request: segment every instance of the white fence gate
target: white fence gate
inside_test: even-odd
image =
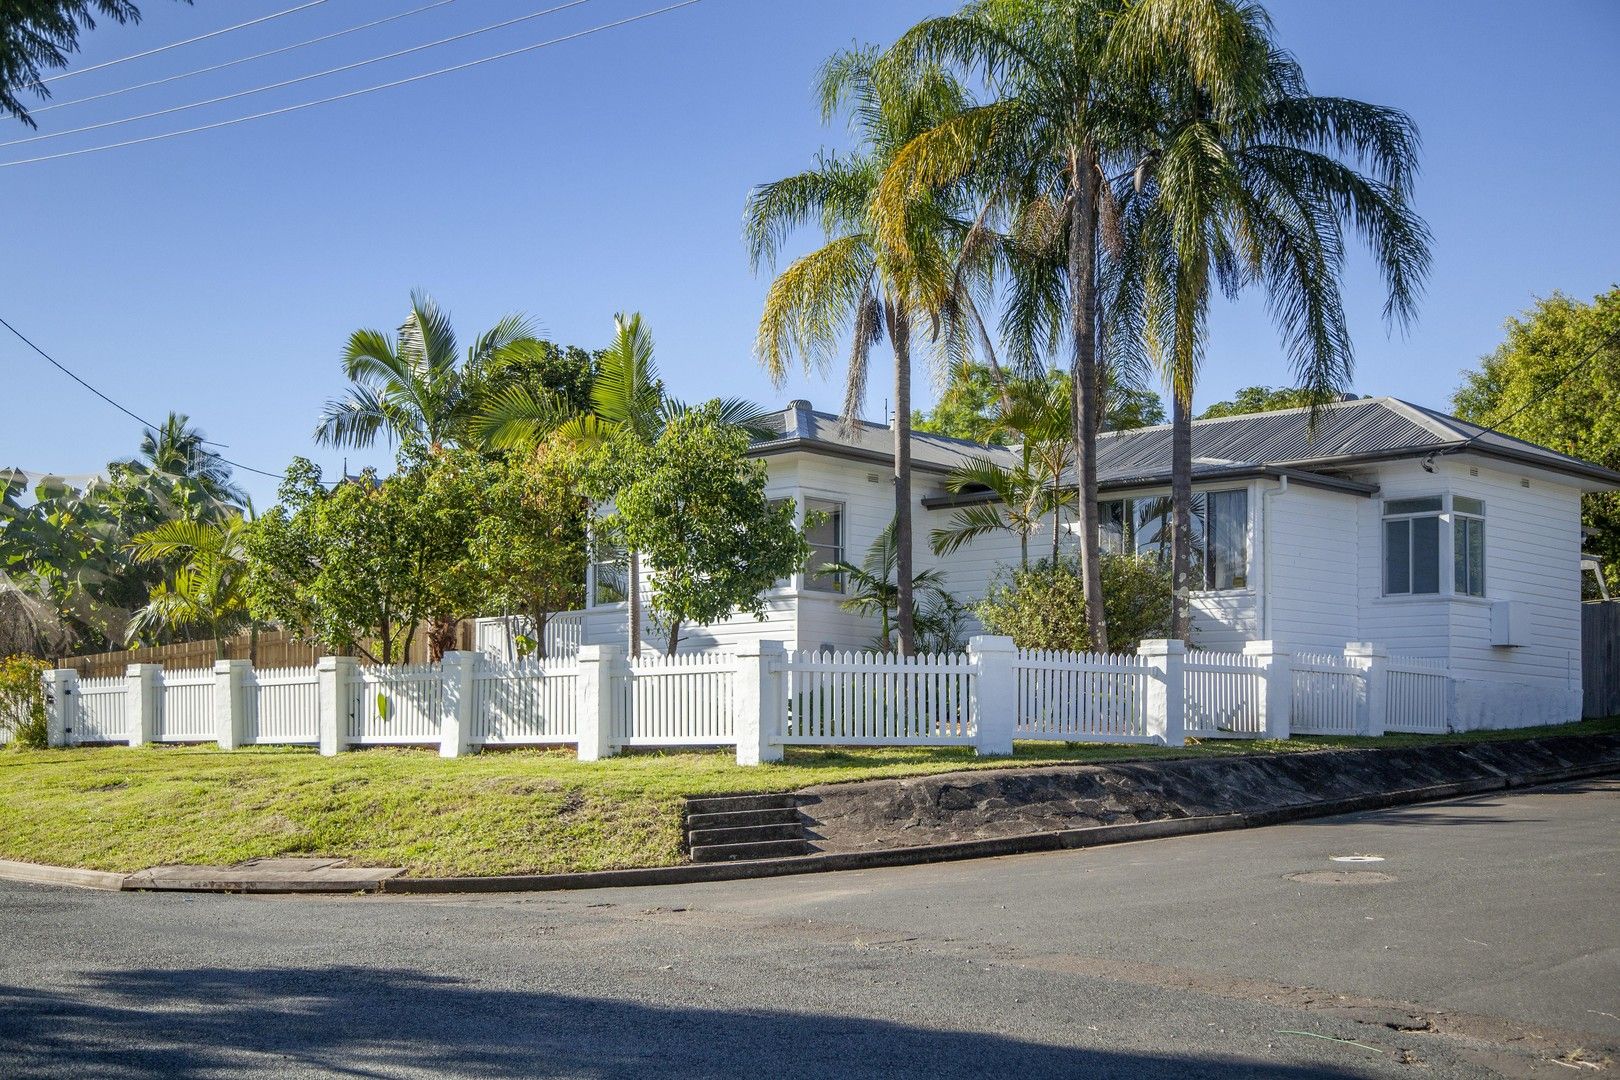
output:
[[[1136,656],[1104,653],[1020,650],[1014,663],[1016,694],[1016,737],[1021,739],[1110,742],[1153,742],[1148,730],[1147,683],[1151,671],[1145,660]]]
[[[71,720],[67,725],[67,741],[74,744],[87,743],[120,742],[128,739],[128,680],[121,676],[79,679],[75,693],[76,701]]]
[[[1325,735],[1354,735],[1357,729],[1357,719],[1365,701],[1365,674],[1361,668],[1343,655],[1331,654],[1298,653],[1293,656],[1293,693],[1291,728],[1294,733]]]
[[[348,686],[347,739],[354,744],[437,744],[441,739],[440,725],[444,710],[444,681],[438,664],[358,667]]]
[[[1208,738],[1261,738],[1266,734],[1264,706],[1266,698],[1265,675],[1261,658],[1244,654],[1199,651],[1188,653],[1185,662],[1185,731],[1187,735]]]

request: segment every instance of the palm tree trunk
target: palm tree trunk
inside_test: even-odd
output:
[[[632,659],[639,657],[642,643],[641,572],[639,554],[633,550],[628,553],[628,642],[629,652]]]
[[[1071,183],[1075,188],[1069,224],[1068,267],[1072,343],[1072,413],[1079,492],[1079,559],[1084,591],[1085,613],[1092,649],[1103,653],[1109,648],[1100,574],[1100,550],[1097,499],[1096,434],[1097,364],[1096,315],[1097,308],[1096,253],[1098,213],[1098,177],[1090,147],[1070,157]]]
[[[1171,499],[1172,507],[1172,633],[1177,639],[1186,640],[1189,629],[1188,593],[1191,587],[1191,521],[1192,497],[1191,402],[1184,399],[1183,393],[1174,390],[1172,413]]]
[[[891,308],[889,330],[895,358],[895,416],[893,427],[895,445],[894,480],[897,563],[897,616],[900,656],[913,656],[916,650],[913,597],[913,529],[911,499],[911,382],[909,317],[896,306]]]

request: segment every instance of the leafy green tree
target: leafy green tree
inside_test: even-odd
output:
[[[18,655],[0,658],[0,731],[8,735],[7,746],[12,749],[43,749],[48,743],[48,718],[44,690],[43,677],[50,665],[43,660],[27,656]]]
[[[1232,399],[1215,403],[1200,413],[1198,419],[1210,419],[1281,410],[1319,406],[1332,399],[1302,388],[1250,386],[1241,388],[1234,393]]]
[[[480,374],[544,352],[532,322],[521,314],[508,314],[467,348],[464,359],[448,315],[424,292],[412,292],[410,312],[396,336],[372,328],[353,332],[343,354],[344,374],[351,384],[345,397],[327,402],[314,436],[318,444],[337,446],[370,446],[383,432],[400,445],[420,443],[432,449],[475,444],[470,427],[483,410],[482,395],[492,389]]]
[[[1216,288],[1233,296],[1252,283],[1263,287],[1300,385],[1321,401],[1348,384],[1354,362],[1339,282],[1348,232],[1370,248],[1387,289],[1386,318],[1404,325],[1413,317],[1429,261],[1427,228],[1409,205],[1417,164],[1418,133],[1404,112],[1345,98],[1312,96],[1297,62],[1275,42],[1270,18],[1255,4],[1206,0],[1207,23],[1192,25],[1166,21],[1183,0],[1147,0],[1127,7],[1117,31],[1128,70],[1152,89],[1151,124],[1135,151],[1141,158],[1130,176],[1120,180],[1123,246],[1113,307],[1120,343],[1141,342],[1163,371],[1172,393],[1173,578],[1176,637],[1186,636],[1191,582],[1191,403],[1206,342],[1210,301]],[[1197,39],[1212,32],[1214,49]]]
[[[140,10],[133,0],[16,0],[6,5],[0,19],[0,109],[32,128],[38,127],[19,96],[25,91],[45,100],[51,96],[45,72],[66,67],[70,54],[77,52],[79,33],[95,29],[97,15],[120,24],[140,21]]]
[[[559,345],[544,338],[514,343],[511,347],[492,354],[471,373],[474,396],[497,395],[512,387],[518,387],[533,397],[549,397],[561,405],[567,413],[580,413],[590,409],[591,389],[600,355],[575,345]]]
[[[1084,615],[1083,582],[1075,559],[1043,560],[1029,567],[1005,568],[997,573],[985,598],[972,608],[989,633],[1011,636],[1020,648],[1080,652],[1094,647]],[[1111,644],[1116,649],[1130,649],[1142,640],[1167,637],[1171,626],[1170,572],[1168,566],[1152,555],[1104,554],[1101,567]]]
[[[965,362],[954,365],[947,383],[932,411],[913,411],[913,430],[995,444],[1017,441],[1017,432],[1008,430],[999,415],[1007,406],[1006,389],[1017,381],[1031,381],[1024,377],[1001,378],[999,382],[988,364]],[[1166,420],[1162,402],[1155,392],[1121,384],[1111,378],[1106,388],[1103,430],[1123,430],[1161,424]],[[1069,373],[1051,370],[1042,377],[1063,396],[1065,412],[1072,395]]]
[[[502,466],[487,493],[484,510],[475,527],[471,549],[490,609],[525,615],[531,628],[533,649],[544,658],[546,625],[550,614],[582,607],[587,556],[586,520],[590,509],[581,492],[586,463],[583,453],[563,440],[554,440],[531,456],[513,457]]]
[[[1482,358],[1480,369],[1466,373],[1452,401],[1458,417],[1614,469],[1620,469],[1620,287],[1615,287],[1585,303],[1557,292],[1506,323],[1506,338],[1491,355]],[[1602,559],[1611,594],[1620,595],[1620,493],[1599,493],[1582,496],[1583,524],[1596,532],[1586,546]]]
[[[249,526],[241,514],[235,512],[215,522],[174,519],[136,536],[131,545],[138,563],[164,563],[179,559],[168,579],[151,590],[148,603],[135,613],[126,632],[126,642],[134,644],[159,640],[163,632],[200,632],[215,640],[217,659],[224,659],[226,639],[251,623],[245,541]]]
[[[896,652],[896,635],[900,624],[899,609],[907,595],[915,606],[911,620],[921,639],[947,644],[959,619],[960,606],[947,590],[943,571],[934,568],[912,574],[909,590],[903,594],[898,586],[899,556],[895,527],[892,521],[867,550],[859,564],[843,560],[815,568],[816,572],[842,575],[846,597],[839,605],[843,610],[879,618],[879,633],[874,642],[880,652]]]
[[[827,370],[846,338],[849,343],[843,416],[851,424],[864,403],[872,348],[886,337],[894,356],[894,490],[900,590],[898,637],[902,655],[915,652],[914,607],[910,597],[913,561],[911,438],[912,347],[925,329],[963,329],[966,324],[945,317],[947,309],[971,305],[971,292],[960,275],[972,265],[961,257],[972,225],[953,216],[956,209],[938,187],[914,191],[893,208],[895,236],[882,236],[874,205],[880,181],[895,153],[913,137],[963,109],[967,97],[959,84],[936,68],[881,65],[872,50],[855,50],[835,55],[823,69],[820,88],[825,120],[849,109],[858,147],[849,154],[822,153],[812,169],[754,189],[745,209],[745,233],[754,265],[774,265],[785,240],[801,226],[814,223],[823,233],[824,245],[790,263],[769,285],[759,326],[756,352],[771,377],[780,384],[797,356],[808,369]]]
[[[650,446],[628,429],[615,434],[593,467],[589,486],[594,496],[613,499],[613,511],[598,521],[601,530],[647,558],[654,570],[650,602],[652,616],[667,630],[667,653],[675,654],[682,626],[711,624],[741,609],[763,618],[766,591],[804,563],[810,549],[795,526],[792,500],[774,503],[765,496],[767,471],[763,463],[746,457],[750,440],[745,432],[728,422],[722,402],[714,401],[672,418]]]

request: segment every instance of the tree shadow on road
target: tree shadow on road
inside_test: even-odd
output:
[[[1218,1057],[1064,1048],[994,1034],[930,1029],[868,1019],[782,1012],[676,1008],[545,992],[482,988],[451,978],[407,970],[339,967],[143,970],[89,975],[87,985],[71,992],[0,987],[0,1076],[191,1077],[245,1072],[338,1074],[348,1076],[582,1077],[617,1080],[649,1076],[848,1077],[1248,1077],[1257,1080],[1313,1080],[1364,1075],[1333,1068]],[[940,1020],[949,1024],[950,1003],[941,1001]]]

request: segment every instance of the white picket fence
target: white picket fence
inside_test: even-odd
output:
[[[733,698],[738,662],[735,656],[719,652],[637,658],[621,666],[609,676],[612,697],[611,742],[614,747],[733,745],[736,741]]]
[[[1246,654],[1197,651],[1188,653],[1185,663],[1185,734],[1204,738],[1258,738],[1266,735],[1266,675],[1261,657]]]
[[[1105,653],[1020,650],[1013,665],[1016,684],[1015,736],[1022,739],[1103,742],[1151,742],[1147,714],[1149,667],[1143,657]]]
[[[256,672],[244,661],[222,661],[212,669],[164,671],[156,665],[132,665],[124,678],[80,679],[71,671],[47,672],[53,744],[217,741],[221,745],[314,744],[330,755],[351,746],[432,745],[446,756],[501,745],[575,745],[584,761],[632,748],[734,746],[745,763],[779,759],[786,746],[973,746],[981,753],[1010,753],[1014,739],[1180,745],[1188,738],[1287,738],[1290,734],[1365,735],[1387,731],[1446,732],[1452,705],[1452,679],[1439,661],[1387,656],[1375,646],[1352,644],[1342,653],[1289,653],[1257,641],[1240,653],[1189,651],[1179,642],[1148,642],[1137,655],[1019,651],[1005,638],[976,638],[966,653],[903,657],[872,652],[787,652],[771,641],[738,650],[630,660],[619,647],[583,646],[569,659],[507,663],[473,652],[448,653],[443,663],[385,667],[363,666],[351,658],[324,658],[317,666]]]
[[[976,665],[965,655],[920,655],[909,657],[868,652],[794,652],[779,667],[785,682],[786,707],[781,717],[780,745],[970,745],[975,739],[973,708]]]
[[[517,636],[534,637],[530,619],[521,616],[478,618],[474,625],[474,649],[497,661],[512,663],[519,659],[515,645]],[[557,612],[547,617],[544,636],[544,660],[549,662],[566,661],[576,658],[583,641],[584,611]]]

